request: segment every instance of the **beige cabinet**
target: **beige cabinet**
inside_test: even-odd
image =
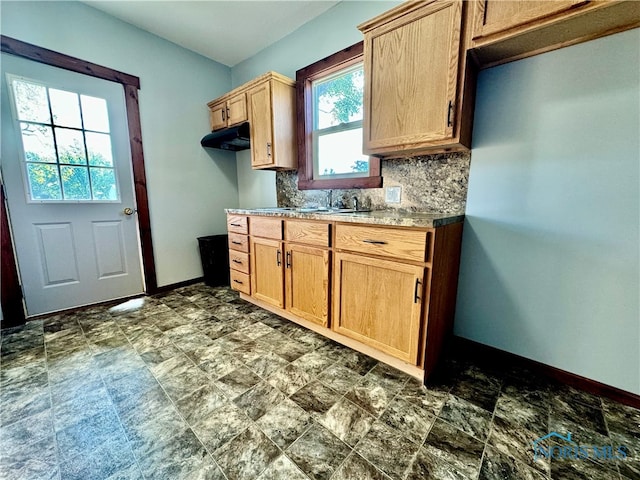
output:
[[[482,11],[482,18],[476,17],[478,23],[474,25],[473,38],[474,40],[511,29],[542,20],[548,17],[568,10],[578,5],[587,4],[587,0],[581,0],[529,1],[525,0],[515,1],[484,0],[477,3],[476,16]]]
[[[329,327],[330,270],[329,231],[329,224],[325,222],[313,222],[297,220],[286,220],[284,229],[285,245],[285,255],[286,309],[294,315],[324,327]]]
[[[248,121],[246,94],[244,92],[234,95],[230,95],[209,104],[211,130],[213,131],[233,126]]]
[[[297,169],[297,142],[295,134],[295,83],[280,76],[272,76],[252,87],[247,93],[250,119],[251,149],[251,161],[253,169]]]
[[[251,294],[250,263],[248,229],[248,217],[240,215],[228,215],[227,220],[229,252],[230,278],[231,288],[246,294]]]
[[[252,216],[249,220],[252,297],[280,308],[284,308],[284,293],[282,229],[282,222],[281,218]]]
[[[251,266],[252,294],[255,298],[280,308],[284,308],[283,271],[283,251],[282,242],[277,240],[267,239],[251,236]]]
[[[419,341],[424,283],[424,267],[360,255],[339,252],[335,254],[334,269],[334,309],[332,329],[341,334],[352,338],[414,365],[418,364]]]
[[[329,319],[329,251],[328,224],[290,220],[285,221],[283,242],[283,222],[280,218],[251,217],[250,224],[251,277],[252,295],[256,299],[291,312],[299,317],[327,328]]]
[[[297,168],[297,146],[295,116],[295,81],[275,72],[268,72],[261,76],[208,103],[211,130],[213,131],[233,126],[248,121],[250,125],[251,161],[253,169],[263,169],[284,170]]]
[[[462,222],[431,228],[411,228],[316,220],[294,219],[272,216],[228,214],[228,221],[232,287],[244,294],[243,298],[343,344],[372,356],[416,376],[428,376],[435,368],[447,334],[451,331],[454,315],[462,229]]]
[[[618,1],[556,0],[552,1],[528,0],[477,0],[472,3],[470,15],[472,19],[470,48],[475,61],[484,67],[488,67],[593,39],[610,34],[640,26],[640,2],[632,0]]]
[[[463,150],[470,148],[472,101],[471,95],[474,77],[471,71],[467,72],[463,28],[467,6],[465,1],[434,1],[405,3],[359,26],[364,34],[364,57],[365,79],[364,102],[364,153],[381,156],[397,156],[401,154]]]
[[[328,250],[309,246],[286,243],[285,248],[286,309],[295,315],[324,327],[328,327],[329,317],[329,263],[330,255]]]

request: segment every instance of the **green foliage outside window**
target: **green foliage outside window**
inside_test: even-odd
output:
[[[108,200],[118,200],[114,165],[111,156],[111,140],[108,132],[94,132],[79,128],[63,128],[55,124],[58,117],[55,113],[53,123],[49,111],[51,106],[46,87],[20,79],[14,79],[12,83],[14,96],[20,127],[30,192],[32,200],[70,200],[75,201]],[[71,92],[56,91],[59,97],[56,106],[62,114],[74,111],[80,112],[79,95]],[[85,103],[95,109],[87,113],[108,127],[106,103],[103,99],[83,96],[83,115]],[[67,101],[67,105],[59,103],[61,96]]]

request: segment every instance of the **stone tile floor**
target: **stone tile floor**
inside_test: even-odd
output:
[[[1,333],[0,382],[0,479],[257,479],[262,480],[467,479],[640,479],[640,411],[510,368],[498,373],[455,358],[445,358],[442,378],[427,388],[408,376],[243,301],[232,290],[199,284],[158,296],[130,301],[112,308],[97,307],[38,320]],[[552,431],[571,436],[576,445],[625,447],[626,460],[534,458],[532,441]],[[573,445],[556,437],[556,450]]]

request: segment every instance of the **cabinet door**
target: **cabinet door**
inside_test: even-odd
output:
[[[230,98],[227,102],[227,122],[229,126],[233,126],[248,121],[246,96],[245,92]]]
[[[396,146],[412,146],[452,138],[455,121],[459,52],[462,22],[462,1],[438,1],[373,29],[365,35],[365,74],[364,153],[374,153]]]
[[[475,22],[473,36],[474,40],[513,28],[518,27],[528,28],[537,21],[542,20],[552,15],[566,11],[578,5],[589,3],[585,0],[579,0],[531,1],[525,0],[515,1],[493,0],[484,0],[476,3]]]
[[[329,290],[329,251],[322,249],[290,244],[286,244],[285,266],[286,270],[286,307],[291,313],[310,321],[328,327]]]
[[[353,338],[414,365],[418,362],[418,345],[420,334],[420,319],[422,303],[424,268],[416,266],[345,253],[335,253],[334,269],[332,329],[341,334]]]
[[[250,112],[251,158],[252,168],[270,166],[274,164],[273,147],[273,125],[271,111],[271,87],[270,83],[266,82],[257,86],[248,92],[248,101]]]
[[[251,283],[253,295],[256,299],[261,300],[278,307],[284,308],[283,255],[282,246],[281,242],[273,240],[251,237]]]
[[[211,130],[213,131],[221,129],[226,128],[227,124],[226,102],[221,102],[210,107],[210,118]]]

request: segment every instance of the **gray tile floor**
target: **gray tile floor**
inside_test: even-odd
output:
[[[640,479],[640,411],[509,368],[500,373],[454,358],[445,359],[442,378],[427,388],[406,375],[240,300],[232,290],[199,284],[154,297],[131,301],[112,308],[98,307],[30,322],[26,326],[2,331],[0,373],[0,478],[7,479],[292,479],[336,480],[341,479]],[[551,432],[572,433],[572,444],[555,437],[557,453],[574,445],[623,447],[627,458],[620,460],[605,458],[534,459],[533,440]]]

